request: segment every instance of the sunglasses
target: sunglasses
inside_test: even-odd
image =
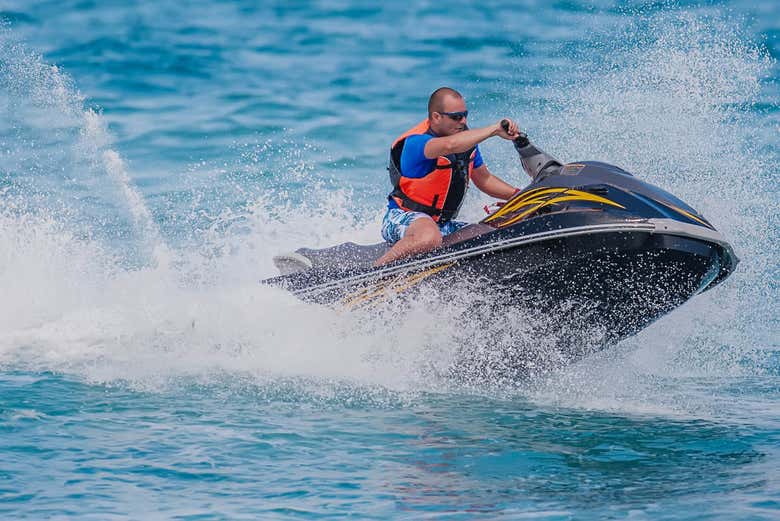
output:
[[[468,117],[468,110],[464,111],[456,112],[439,112],[439,114],[446,116],[455,121],[460,121]]]

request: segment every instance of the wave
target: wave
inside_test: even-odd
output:
[[[68,76],[4,34],[0,41],[0,67],[5,105],[3,136],[11,145],[3,160],[0,224],[0,281],[7,295],[0,307],[0,364],[7,369],[63,372],[100,383],[122,382],[153,389],[182,378],[248,377],[260,382],[296,377],[328,386],[344,382],[411,392],[449,392],[453,388],[496,393],[496,385],[454,383],[447,372],[458,352],[493,338],[522,338],[524,317],[482,314],[480,320],[466,318],[477,304],[465,297],[455,302],[432,293],[415,302],[365,313],[350,313],[304,304],[283,291],[258,284],[258,280],[273,275],[272,255],[302,245],[317,247],[348,240],[375,242],[380,216],[375,208],[355,207],[352,192],[318,183],[293,205],[284,187],[306,182],[306,169],[290,169],[289,158],[280,160],[277,187],[212,215],[193,204],[190,215],[163,216],[151,210],[117,150],[100,111],[89,107]],[[733,241],[743,263],[727,283],[693,301],[622,346],[519,388],[507,381],[506,389],[537,399],[586,407],[653,410],[685,406],[660,398],[676,378],[760,375],[770,371],[777,338],[777,201],[772,192],[777,160],[762,147],[763,115],[753,108],[772,63],[763,49],[749,41],[730,21],[682,12],[637,19],[619,32],[594,36],[581,60],[582,67],[526,95],[536,101],[535,109],[523,106],[531,133],[540,144],[564,160],[595,158],[615,163],[693,203]],[[175,246],[160,230],[160,220],[172,219],[196,240]]]

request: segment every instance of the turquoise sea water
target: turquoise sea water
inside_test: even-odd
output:
[[[780,515],[780,386],[778,138],[780,134],[780,5],[775,2],[452,2],[405,5],[340,2],[120,2],[8,0],[0,4],[0,354],[0,517],[11,519],[488,519],[777,519]],[[514,116],[538,144],[563,160],[596,159],[614,163],[680,196],[707,216],[731,241],[742,261],[733,277],[617,347],[531,381],[453,381],[445,375],[454,355],[481,337],[545,343],[524,337],[524,317],[504,314],[466,318],[474,302],[444,302],[432,293],[403,309],[348,313],[311,305],[256,282],[275,273],[270,257],[299,246],[323,246],[347,240],[376,243],[388,184],[384,167],[389,141],[423,117],[429,92],[441,85],[454,86],[468,98],[472,127]],[[493,139],[481,147],[490,170],[519,185],[525,181],[510,145]],[[488,199],[471,190],[462,216],[476,220]]]

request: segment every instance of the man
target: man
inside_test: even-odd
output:
[[[518,136],[518,126],[508,118],[508,129],[502,128],[501,121],[483,128],[470,130],[467,125],[468,113],[463,95],[450,88],[442,87],[433,92],[428,102],[428,118],[403,134],[393,142],[388,170],[394,187],[389,197],[388,208],[382,223],[382,236],[393,247],[375,262],[375,267],[412,255],[425,252],[441,246],[443,237],[456,231],[467,224],[454,220],[462,203],[470,179],[482,191],[493,197],[506,200],[512,197],[518,189],[491,174],[481,157],[478,144],[491,137],[498,136],[511,141]]]

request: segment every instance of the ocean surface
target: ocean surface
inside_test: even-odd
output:
[[[776,1],[689,2],[523,1],[379,3],[355,2],[5,0],[0,3],[0,514],[2,519],[512,519],[780,519],[780,194],[780,4]],[[559,370],[522,381],[448,378],[452,358],[477,338],[523,338],[523,315],[469,318],[469,294],[457,303],[429,296],[421,304],[354,313],[304,303],[257,281],[276,274],[270,258],[281,251],[353,241],[375,243],[389,185],[385,169],[388,145],[395,136],[424,117],[429,92],[445,84],[465,94],[475,127],[513,116],[539,145],[565,161],[592,159],[614,163],[681,197],[703,213],[731,242],[742,262],[733,276],[620,345]],[[480,147],[491,170],[518,186],[526,182],[511,145],[495,138]],[[461,217],[477,221],[488,198],[471,189]]]

